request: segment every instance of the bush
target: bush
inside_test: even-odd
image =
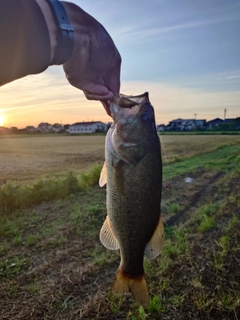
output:
[[[101,167],[100,165],[95,165],[89,172],[84,174],[80,174],[79,177],[71,172],[67,173],[65,176],[61,176],[55,175],[51,177],[47,176],[43,177],[32,186],[28,185],[24,185],[13,183],[8,183],[0,186],[0,214],[9,214],[18,209],[24,209],[42,202],[51,200],[60,199],[64,198],[68,196],[76,193],[85,189],[89,186],[91,186],[98,183]]]

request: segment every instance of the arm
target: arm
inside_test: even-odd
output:
[[[112,99],[113,95],[118,95],[120,84],[120,72],[121,58],[110,36],[101,24],[77,6],[71,3],[66,2],[62,2],[67,12],[70,23],[74,28],[74,47],[72,56],[63,65],[68,81],[77,88],[83,90],[88,99],[101,100],[108,112],[107,100]],[[50,8],[45,0],[1,0],[0,9],[0,15],[2,16],[2,8],[5,4],[8,9],[7,15],[9,19],[5,19],[5,28],[11,43],[5,38],[5,42],[0,43],[8,44],[5,50],[5,72],[0,75],[0,85],[14,80],[29,74],[38,73],[43,71],[50,65],[54,64],[54,54],[57,43],[57,28]],[[21,44],[19,56],[19,49],[14,41],[19,38]],[[8,27],[14,23],[10,37]],[[9,49],[12,52],[9,59]],[[0,62],[2,66],[2,52]],[[24,25],[19,29],[18,25]],[[11,64],[11,72],[8,71]]]
[[[29,0],[1,0],[0,3],[0,79],[0,85],[3,85],[14,80],[25,76],[29,74],[39,73],[45,70],[48,66],[50,62],[50,42],[48,29],[43,15],[39,7],[35,1]]]

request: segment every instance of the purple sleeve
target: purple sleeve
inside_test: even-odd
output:
[[[1,0],[0,3],[0,86],[19,78],[26,76],[26,75],[39,73],[43,71],[49,66],[50,60],[50,40],[47,26],[41,10],[35,1],[31,0]]]

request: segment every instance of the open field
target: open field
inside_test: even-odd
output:
[[[40,175],[52,173],[65,173],[69,171],[80,171],[85,170],[95,163],[104,161],[104,146],[105,136],[76,136],[44,135],[38,136],[31,135],[27,136],[17,136],[13,137],[9,136],[0,138],[0,184],[8,180],[29,181],[38,179]]]
[[[165,243],[162,255],[153,262],[145,261],[145,269],[151,300],[149,306],[144,308],[136,304],[130,296],[112,296],[111,289],[114,275],[119,263],[119,253],[104,248],[99,241],[99,232],[106,215],[105,202],[105,189],[97,186],[100,167],[95,166],[93,171],[84,175],[70,174],[55,178],[51,175],[45,179],[38,181],[40,175],[47,172],[47,163],[54,163],[49,172],[62,174],[70,170],[77,172],[103,160],[104,137],[55,137],[16,138],[12,141],[0,139],[0,146],[9,157],[9,163],[5,162],[5,168],[11,169],[11,155],[16,156],[13,171],[0,179],[14,179],[14,172],[21,184],[1,184],[0,193],[0,320],[75,320],[110,319],[147,320],[204,319],[240,320],[240,161],[240,136],[163,136],[164,152],[162,213],[165,229]],[[35,161],[29,161],[34,174],[28,178],[27,169],[23,167],[24,161],[32,156],[39,158],[38,166],[34,167]],[[63,161],[80,157],[81,153],[86,156],[79,167],[74,161],[69,161],[69,166]],[[36,181],[30,186],[25,185],[27,179]],[[1,167],[4,162],[1,152]]]
[[[105,136],[73,136],[51,135],[41,135],[37,136],[33,135],[23,136],[17,135],[15,136],[0,136],[0,184],[10,180],[23,181],[30,181],[38,179],[42,174],[61,174],[70,171],[85,171],[94,164],[98,163],[102,164],[104,160],[104,148]],[[216,135],[203,136],[187,135],[171,135],[169,136],[165,135],[161,137],[163,148],[162,152],[164,163],[171,163],[187,157],[211,151],[223,145],[227,145],[234,144],[240,141],[240,136]]]

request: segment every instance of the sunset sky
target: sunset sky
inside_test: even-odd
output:
[[[210,120],[217,117],[223,118],[225,107],[227,111],[227,118],[233,118],[240,115],[240,0],[151,0],[147,1],[127,0],[116,1],[104,0],[76,0],[72,2],[77,4],[103,24],[112,37],[122,57],[121,93],[136,95],[148,91],[150,95],[150,99],[155,109],[157,124],[163,123],[167,124],[170,120],[180,118],[194,118]],[[36,126],[41,122],[69,124],[82,121],[100,120],[106,123],[112,119],[106,114],[100,103],[86,100],[82,92],[70,86],[67,81],[61,66],[48,68],[43,74],[29,76],[0,87],[0,125],[23,127],[30,125]]]

